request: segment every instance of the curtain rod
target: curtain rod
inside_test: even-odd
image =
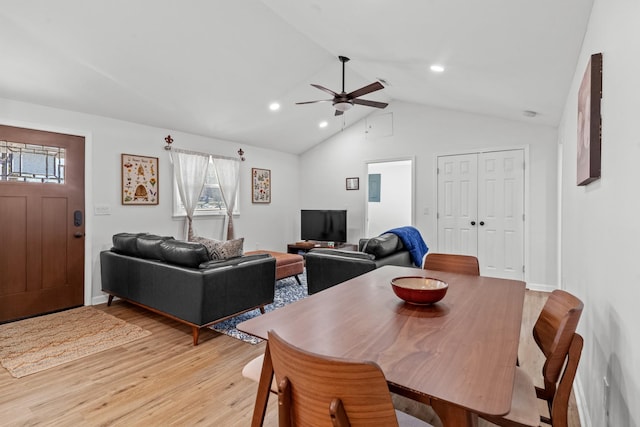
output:
[[[164,138],[166,143],[165,150],[175,151],[178,152],[188,154],[198,155],[216,158],[219,159],[224,159],[236,161],[245,161],[244,155],[244,151],[241,149],[238,150],[239,159],[232,157],[217,155],[216,154],[200,152],[196,151],[177,148],[172,147],[173,139],[169,134],[168,136]]]

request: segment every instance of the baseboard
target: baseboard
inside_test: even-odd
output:
[[[529,281],[526,285],[526,288],[530,290],[537,291],[548,292],[552,292],[553,290],[558,289],[557,287],[550,285],[545,284],[529,283]]]
[[[109,302],[108,301],[108,295],[104,294],[101,295],[97,296],[96,296],[91,299],[91,304],[93,305],[97,305],[105,303]]]
[[[591,427],[592,425],[590,415],[588,409],[585,405],[586,399],[585,400],[584,389],[582,383],[578,375],[574,379],[573,390],[576,402],[578,412],[580,420],[580,425],[583,427]]]

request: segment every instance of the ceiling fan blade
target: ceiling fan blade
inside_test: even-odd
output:
[[[384,88],[384,86],[379,82],[375,82],[373,83],[368,85],[354,91],[345,96],[349,99],[353,99]]]
[[[323,102],[332,102],[333,100],[334,99],[329,99],[327,100],[319,100],[313,101],[301,102],[297,102],[296,105],[307,104]]]
[[[339,96],[337,93],[331,90],[320,85],[315,84],[311,84],[311,86],[326,92],[334,96],[335,97]]]
[[[353,99],[353,103],[356,104],[372,107],[379,108],[384,108],[388,106],[388,103],[386,103],[374,101],[359,99]]]
[[[343,114],[344,112],[340,110],[335,110],[335,114],[333,115],[338,116],[339,116]]]

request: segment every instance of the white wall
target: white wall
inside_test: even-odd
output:
[[[415,157],[415,226],[420,230],[428,246],[436,251],[437,228],[436,215],[437,200],[436,155],[456,153],[486,148],[515,147],[528,146],[530,155],[527,176],[529,180],[528,219],[526,223],[528,230],[525,253],[529,255],[526,277],[531,284],[557,287],[557,131],[553,128],[535,124],[535,118],[528,122],[512,121],[401,102],[393,102],[383,113],[393,112],[393,136],[374,138],[366,137],[364,120],[303,154],[300,159],[301,175],[301,204],[307,208],[348,209],[349,240],[356,243],[365,233],[365,191],[345,191],[345,177],[358,176],[363,183],[366,178],[366,161]]]
[[[368,235],[378,235],[393,228],[403,225],[410,225],[412,221],[412,201],[413,191],[412,160],[400,160],[388,162],[368,164],[368,174],[381,174],[380,193],[380,200],[376,202],[367,202],[368,228]],[[364,185],[365,195],[368,201],[368,185]],[[364,183],[368,183],[368,178]]]
[[[640,181],[640,136],[637,125],[640,114],[640,25],[640,2],[624,0],[596,0],[575,73],[572,88],[567,99],[559,135],[562,146],[562,286],[582,299],[585,307],[578,330],[586,340],[578,373],[578,381],[584,391],[585,425],[600,426],[638,426],[640,422],[640,335],[637,328],[640,323],[639,297],[640,273],[640,201],[637,188]],[[585,187],[576,187],[577,93],[590,54],[603,52],[602,147],[602,178]],[[605,413],[603,379],[606,375],[610,383],[608,420]]]
[[[270,150],[163,129],[74,112],[0,99],[0,124],[82,135],[86,137],[86,234],[85,303],[90,304],[104,301],[100,283],[99,252],[111,247],[111,235],[120,232],[147,232],[184,238],[184,219],[172,217],[172,171],[167,151],[163,149],[165,135],[171,134],[177,147],[235,157],[239,148],[244,149],[246,161],[241,163],[240,203],[240,214],[234,221],[236,237],[245,237],[244,250],[267,249],[286,251],[286,244],[298,239],[299,229],[295,227],[298,219],[298,157]],[[122,206],[120,196],[120,157],[122,153],[159,157],[159,206]],[[272,202],[268,204],[251,204],[250,177],[252,167],[271,169],[272,179]],[[223,236],[223,218],[197,218],[193,223],[198,234],[219,239]],[[108,205],[111,209],[111,215],[94,215],[94,205]]]

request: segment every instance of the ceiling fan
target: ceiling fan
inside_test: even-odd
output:
[[[336,110],[335,112],[335,116],[341,115],[355,104],[378,108],[385,108],[388,104],[386,103],[361,99],[359,97],[384,88],[384,86],[379,82],[375,82],[349,93],[345,93],[345,63],[350,60],[348,57],[340,56],[338,57],[342,64],[342,93],[337,93],[320,85],[314,84],[310,85],[333,95],[333,99],[302,102],[296,103],[297,105],[324,102],[331,102]]]

